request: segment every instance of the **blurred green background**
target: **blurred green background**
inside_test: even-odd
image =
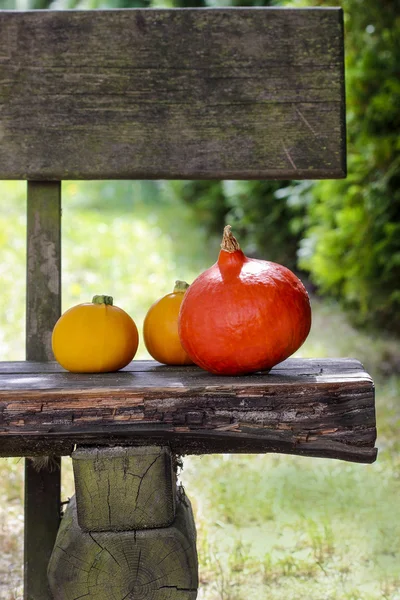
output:
[[[400,599],[400,405],[400,135],[400,9],[398,0],[316,0],[269,2],[190,1],[162,2],[47,0],[0,0],[0,8],[8,9],[137,7],[142,6],[343,6],[345,12],[348,149],[348,178],[335,181],[244,181],[240,182],[176,181],[63,182],[63,310],[98,293],[113,294],[116,303],[130,313],[140,328],[146,311],[153,301],[172,290],[175,278],[190,281],[216,260],[223,225],[230,222],[246,253],[283,263],[298,272],[311,291],[314,326],[299,356],[354,356],[362,361],[376,382],[379,459],[373,466],[361,466],[334,461],[283,456],[219,456],[186,458],[181,476],[196,510],[201,582],[199,600],[363,600]],[[24,360],[26,183],[0,181],[0,360]],[[0,599],[21,599],[23,462],[16,459],[0,460]],[[63,499],[74,493],[69,460],[64,460]],[[148,358],[142,343],[137,356]]]

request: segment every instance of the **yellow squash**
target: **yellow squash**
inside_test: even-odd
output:
[[[186,282],[180,281],[176,281],[174,291],[166,295],[154,303],[147,312],[144,322],[143,331],[145,345],[149,353],[155,360],[168,365],[184,365],[193,363],[181,345],[178,332],[178,319],[180,307],[186,290],[189,286]]]
[[[112,372],[121,369],[131,361],[136,353],[138,346],[138,332],[135,322],[124,310],[113,305],[113,298],[109,296],[94,296],[92,303],[83,303],[69,309],[58,320],[53,330],[52,339],[52,346],[55,357],[61,366],[70,371],[80,373]]]

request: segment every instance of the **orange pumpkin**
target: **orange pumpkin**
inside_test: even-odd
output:
[[[181,365],[192,364],[192,360],[183,349],[179,339],[178,328],[178,317],[181,304],[185,293],[189,286],[186,282],[180,281],[176,281],[173,292],[164,296],[153,304],[149,309],[144,320],[143,333],[145,345],[150,355],[156,360],[162,363],[170,365]]]
[[[237,375],[263,370],[268,370],[294,353],[305,341],[311,327],[311,310],[308,295],[301,281],[286,267],[272,262],[246,258],[228,225],[225,229],[218,261],[195,280],[188,290],[182,303],[179,320],[179,334],[182,345],[194,362],[205,370],[218,374]]]
[[[138,346],[138,330],[133,320],[124,310],[113,305],[113,297],[100,295],[94,297],[91,303],[83,303],[69,309],[58,320],[53,330],[52,337],[52,346],[55,357],[61,366],[70,371],[79,373],[113,372],[121,369],[131,361],[136,353]]]

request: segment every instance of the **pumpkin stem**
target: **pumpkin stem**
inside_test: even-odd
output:
[[[184,292],[188,289],[189,285],[187,282],[180,280],[176,280],[175,282],[175,286],[173,292],[175,293]]]
[[[112,306],[113,304],[113,298],[112,296],[100,295],[95,295],[92,300],[92,303],[95,304],[103,304]]]
[[[238,250],[240,250],[240,246],[238,242],[231,232],[231,225],[226,225],[223,232],[223,237],[221,247],[224,251],[232,253]]]

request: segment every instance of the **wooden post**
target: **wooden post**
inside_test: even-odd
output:
[[[48,588],[47,577],[47,568],[58,530],[60,518],[60,477],[59,458],[52,468],[44,467],[38,471],[32,460],[26,458],[25,465],[25,528],[24,551],[24,600],[48,600],[52,598]]]
[[[61,182],[36,182],[28,182],[27,223],[27,290],[26,313],[26,359],[34,361],[47,361],[52,358],[51,345],[51,331],[61,311]],[[52,458],[51,462],[42,465],[40,470],[33,460],[27,459],[25,465],[25,529],[24,552],[24,600],[50,600],[51,596],[47,581],[47,566],[53,547],[59,524],[60,514],[60,458]]]
[[[77,514],[79,526],[86,531],[109,531],[142,529],[169,526],[175,518],[176,490],[176,475],[173,465],[173,458],[168,447],[145,446],[135,448],[123,447],[79,449],[72,454],[77,502]]]
[[[175,502],[176,484],[175,476],[171,476],[172,457],[169,448],[145,446],[134,448],[100,448],[92,450],[80,450],[73,456],[76,496],[71,500],[62,521],[48,568],[49,583],[55,600],[84,598],[88,600],[132,599],[139,600],[196,600],[198,584],[198,566],[196,546],[196,531],[190,502],[180,489]],[[81,527],[82,521],[85,527],[94,526],[97,530],[87,531]]]

